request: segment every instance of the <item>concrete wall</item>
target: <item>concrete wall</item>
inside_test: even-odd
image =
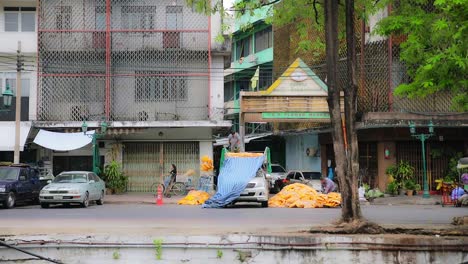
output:
[[[289,170],[321,171],[321,167],[320,156],[311,157],[306,155],[307,148],[314,148],[319,150],[318,138],[318,134],[306,134],[308,135],[303,135],[285,136],[286,144],[286,169]]]
[[[42,256],[72,264],[77,263],[83,264],[92,263],[205,263],[279,263],[283,264],[312,263],[342,264],[347,263],[383,263],[387,264],[400,263],[466,263],[468,256],[467,251],[462,249],[466,242],[462,237],[437,238],[433,237],[388,237],[363,235],[347,236],[320,235],[296,237],[291,236],[261,237],[246,235],[241,236],[227,235],[216,237],[207,236],[199,237],[154,237],[161,240],[160,259],[156,258],[156,248],[150,235],[138,240],[133,240],[120,236],[118,240],[112,240],[106,237],[101,245],[93,244],[92,239],[82,239],[75,237],[55,242],[43,234],[37,240],[27,237],[17,241],[13,237],[8,237],[6,242]],[[47,263],[33,258],[25,254],[9,248],[0,247],[0,260],[9,260],[15,263]],[[44,239],[49,243],[41,244]]]
[[[211,103],[210,120],[218,121],[223,120],[224,114],[224,79],[223,77],[224,57],[220,56],[212,56],[211,79],[210,78],[211,85],[211,93],[210,97]]]
[[[36,0],[24,0],[20,1],[8,0],[2,0],[0,3],[0,37],[1,43],[0,48],[0,52],[5,53],[14,53],[17,49],[17,42],[20,41],[22,42],[22,51],[26,53],[36,53],[37,49],[37,37],[36,32],[5,32],[5,28],[4,21],[5,21],[4,14],[4,7],[36,7]],[[37,30],[37,23],[36,28]]]

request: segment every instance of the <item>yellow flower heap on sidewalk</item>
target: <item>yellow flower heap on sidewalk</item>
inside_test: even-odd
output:
[[[212,171],[214,168],[213,164],[213,160],[211,159],[207,156],[203,156],[201,159],[202,163],[201,161],[200,169],[201,171],[206,172]]]
[[[180,200],[178,202],[179,205],[199,205],[203,204],[206,200],[210,198],[210,196],[207,192],[201,191],[191,190],[187,195],[187,196]]]
[[[299,208],[313,208],[332,207],[336,207],[340,205],[341,201],[341,195],[338,193],[333,193],[325,194],[317,193],[316,190],[309,186],[300,183],[296,183],[287,186],[282,189],[278,194],[269,199],[269,207],[276,207]]]

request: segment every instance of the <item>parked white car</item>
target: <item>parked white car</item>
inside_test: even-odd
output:
[[[69,172],[63,172],[56,176],[53,181],[42,189],[39,196],[40,202],[42,208],[48,208],[50,204],[62,204],[67,205],[73,203],[79,203],[83,207],[88,207],[91,200],[92,201],[96,201],[96,204],[101,205],[103,204],[105,192],[105,183],[97,175],[92,172],[82,171],[71,171]]]
[[[261,207],[268,207],[269,191],[269,183],[266,176],[265,172],[261,169],[259,169],[256,175],[247,185],[245,189],[240,196],[234,203],[239,202],[250,202],[261,203]]]

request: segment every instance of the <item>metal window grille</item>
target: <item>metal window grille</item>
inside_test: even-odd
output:
[[[39,0],[38,39],[38,121],[55,121],[78,120],[85,117],[91,120],[99,120],[104,116],[109,120],[130,121],[143,119],[148,121],[165,120],[207,120],[209,116],[209,107],[210,37],[209,17],[195,12],[183,5],[173,6],[169,1],[148,0],[144,3],[128,0]],[[172,23],[164,22],[167,14]],[[154,73],[161,73],[167,77],[158,76]]]

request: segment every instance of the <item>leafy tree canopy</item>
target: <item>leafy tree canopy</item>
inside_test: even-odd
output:
[[[393,34],[407,36],[407,40],[401,45],[400,59],[406,64],[409,76],[413,79],[411,83],[399,85],[395,91],[395,95],[410,97],[423,97],[441,91],[450,91],[454,96],[452,100],[452,109],[460,111],[468,111],[468,0],[400,0],[393,3],[394,8],[391,15],[380,21],[375,33],[388,36]]]

